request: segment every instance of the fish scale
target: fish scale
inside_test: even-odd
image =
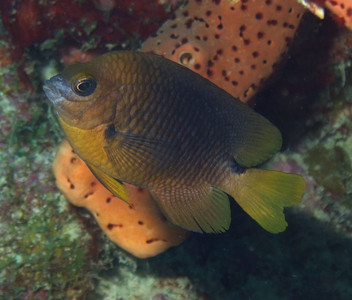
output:
[[[203,165],[195,158],[203,157],[202,161],[206,160],[205,166],[214,159],[212,151],[202,151],[203,147],[196,145],[208,142],[211,147],[212,142],[205,141],[196,142],[201,135],[205,139],[203,132],[211,132],[212,128],[205,128],[212,120],[202,120],[202,115],[199,116],[199,112],[190,101],[184,105],[180,105],[175,96],[167,101],[163,100],[168,96],[154,90],[152,86],[143,91],[126,91],[126,95],[130,95],[135,92],[135,97],[124,97],[129,99],[130,104],[126,103],[126,111],[131,111],[132,109],[136,112],[132,117],[133,123],[126,122],[123,127],[126,131],[159,140],[163,143],[164,136],[170,140],[170,145],[167,149],[171,153],[164,153],[165,156],[174,154],[175,147],[181,145],[181,149],[186,153],[183,155],[179,154],[178,158],[182,158],[185,162],[183,167],[174,170],[172,177],[178,180],[179,184],[184,183],[192,177],[192,185],[201,180],[203,175],[203,170],[194,170],[185,166],[192,164],[199,165]],[[196,139],[187,139],[190,130],[197,131]],[[186,150],[190,148],[196,149],[191,158]],[[176,96],[180,98],[184,97],[181,90]],[[213,170],[207,170],[208,175],[213,175]],[[155,112],[154,107],[163,107]],[[159,80],[162,86],[168,84]],[[148,169],[146,173],[152,174],[151,170]],[[159,118],[152,117],[155,113]],[[140,108],[134,109],[135,104]],[[150,98],[154,101],[145,101]],[[183,122],[180,122],[181,115]],[[142,123],[137,123],[138,119]],[[156,120],[159,120],[159,126]],[[211,178],[205,178],[209,181]],[[215,137],[211,137],[215,140]]]
[[[211,150],[204,154],[204,147],[201,147],[197,144],[202,144],[203,141],[196,142],[198,141],[201,130],[210,132],[211,128],[205,129],[206,123],[198,120],[198,112],[190,107],[185,105],[181,107],[182,111],[178,114],[174,114],[175,108],[172,104],[178,103],[172,99],[165,104],[170,104],[169,106],[164,106],[164,114],[158,114],[158,119],[160,119],[162,124],[167,124],[168,126],[157,128],[155,128],[155,121],[151,122],[151,131],[156,131],[163,132],[164,136],[174,142],[170,146],[169,150],[177,145],[181,145],[181,152],[179,158],[182,158],[186,161],[185,166],[192,164],[200,165],[199,161],[196,159],[200,157],[209,161],[212,155]],[[186,167],[174,171],[175,173],[173,177],[179,180],[189,180],[190,177],[194,183],[201,179],[203,174],[201,169],[197,170],[193,168],[190,170]],[[194,130],[198,133],[195,139],[190,139],[188,138],[190,130]],[[190,148],[194,148],[194,152],[192,156],[189,155],[192,154],[186,151]],[[179,121],[181,114],[183,122]],[[169,118],[170,122],[164,122]],[[145,108],[150,109],[151,105]],[[156,133],[155,137],[160,137]],[[195,176],[197,172],[200,176]],[[156,118],[152,119],[156,121]],[[196,128],[198,127],[204,127],[202,128]],[[184,151],[184,155],[181,154]],[[209,156],[209,159],[205,156]],[[203,164],[207,166],[207,163]]]
[[[256,169],[252,167],[265,161],[280,149],[282,141],[280,131],[266,119],[204,78],[177,64],[154,54],[123,51],[109,53],[84,64],[71,65],[62,73],[47,81],[43,89],[56,110],[61,126],[74,149],[84,160],[100,181],[113,193],[125,201],[130,202],[122,181],[148,189],[166,217],[172,222],[187,229],[200,232],[222,232],[229,228],[231,219],[228,193],[257,222],[268,231],[275,233],[283,231],[287,225],[283,211],[284,207],[296,204],[300,201],[305,185],[303,178],[299,175]]]
[[[135,116],[135,120],[144,120],[143,124],[134,123],[134,127],[128,126],[127,131],[147,136],[151,138],[161,139],[162,144],[164,136],[170,140],[170,145],[167,149],[171,153],[165,153],[166,156],[174,154],[174,148],[179,146],[181,153],[178,153],[177,158],[183,160],[182,168],[177,168],[173,170],[172,179],[178,181],[177,184],[195,184],[204,179],[207,181],[218,179],[222,179],[220,175],[224,171],[214,167],[211,169],[205,167],[219,156],[214,153],[215,149],[213,141],[216,141],[214,134],[210,135],[216,125],[210,116],[206,112],[200,113],[195,104],[190,101],[177,101],[177,97],[181,99],[189,99],[190,97],[185,97],[182,89],[170,99],[170,91],[167,90],[168,95],[166,95],[165,89],[160,89],[165,94],[160,94],[160,91],[155,91],[154,85],[149,85],[146,91],[147,94],[146,98],[153,99],[153,101],[143,101],[139,116]],[[160,87],[169,86],[170,77],[167,77],[159,79]],[[157,113],[157,118],[153,117],[153,109],[155,106],[164,108]],[[195,131],[195,138],[189,139],[190,134],[190,130]],[[164,126],[156,126],[156,120],[160,120],[160,123]],[[203,144],[208,144],[207,151],[204,151]],[[217,135],[221,134],[221,128],[218,128]],[[141,128],[145,129],[139,132],[134,130]],[[196,165],[199,168],[189,167],[186,166]],[[189,149],[193,149],[192,153],[186,151]],[[132,105],[136,102],[131,99]],[[208,110],[204,105],[203,110]],[[140,96],[136,94],[136,99]],[[167,97],[168,101],[163,100]],[[182,117],[182,122],[179,121]],[[205,136],[204,132],[208,133]]]

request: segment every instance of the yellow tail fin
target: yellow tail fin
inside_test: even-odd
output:
[[[291,206],[297,204],[301,201],[302,195],[305,189],[305,182],[302,176],[294,174],[289,174],[276,171],[272,171],[257,169],[247,169],[244,173],[239,175],[234,173],[230,181],[228,180],[224,191],[231,195],[242,208],[257,222],[265,229],[272,233],[276,233],[284,231],[287,225],[283,211],[283,207]]]

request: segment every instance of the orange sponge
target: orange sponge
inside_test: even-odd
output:
[[[350,0],[326,0],[324,4],[348,29],[352,30],[352,1]]]
[[[71,203],[78,206],[87,208],[93,214],[100,226],[111,240],[121,247],[135,256],[141,258],[151,257],[163,252],[170,247],[178,245],[190,234],[188,232],[168,222],[162,214],[157,206],[151,198],[147,190],[142,190],[136,187],[129,185],[125,185],[131,201],[132,205],[129,205],[113,195],[97,180],[84,163],[73,150],[66,140],[60,146],[53,165],[53,169],[57,186]]]
[[[340,25],[345,26],[350,30],[352,30],[352,0],[296,0],[303,5],[319,18],[323,19],[325,15],[325,7],[332,13],[332,16]]]
[[[295,0],[237,0],[233,1],[227,0],[190,0],[182,7],[178,9],[174,19],[168,21],[160,27],[156,36],[147,40],[142,47],[141,51],[152,51],[184,65],[208,79],[234,96],[246,101],[253,95],[270,75],[294,36],[304,12],[305,8]]]

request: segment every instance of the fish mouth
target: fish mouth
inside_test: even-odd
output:
[[[59,103],[60,101],[64,100],[63,93],[64,88],[65,90],[65,86],[63,78],[59,75],[57,75],[47,80],[46,80],[43,86],[43,90],[46,96],[54,105]]]

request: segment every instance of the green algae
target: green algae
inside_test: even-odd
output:
[[[64,224],[75,222],[72,216],[59,215],[58,218],[53,218],[57,213],[58,206],[60,201],[65,201],[60,195],[46,195],[44,205],[41,209],[36,208],[28,211],[28,208],[11,205],[12,209],[9,212],[12,221],[3,226],[4,237],[1,242],[0,249],[0,268],[2,271],[0,274],[0,281],[4,283],[4,287],[1,292],[7,297],[18,298],[18,291],[24,291],[34,293],[41,288],[50,291],[51,297],[56,298],[63,296],[62,292],[79,283],[84,288],[85,275],[79,271],[87,269],[86,257],[88,252],[82,247],[87,242],[87,236],[82,239],[76,239],[72,240],[69,234],[65,230]],[[76,227],[80,226],[76,223]],[[77,246],[81,243],[81,247]]]
[[[330,86],[320,97],[321,100],[315,104],[315,109],[319,112],[310,118],[316,122],[320,122],[319,130],[310,132],[306,139],[305,144],[306,150],[303,157],[309,173],[324,191],[322,197],[326,198],[326,202],[342,205],[343,210],[348,211],[352,209],[352,141],[351,137],[352,127],[351,119],[352,113],[352,72],[350,67],[345,69],[345,63],[344,66],[339,65],[335,66],[335,72],[341,76],[334,85]],[[340,223],[346,222],[341,218]],[[339,69],[343,68],[343,72]]]
[[[41,43],[39,47],[40,51],[44,51],[53,49],[59,45],[62,44],[64,37],[65,31],[62,29],[60,29],[55,32],[55,36],[54,37],[50,39],[46,39],[45,41]]]
[[[53,153],[53,147],[48,152],[42,147],[52,141],[48,136],[48,124],[34,121],[30,126],[25,120],[17,119],[13,124],[12,131],[7,133],[8,138],[7,151],[1,151],[0,156],[1,167],[0,196],[0,236],[0,295],[7,299],[19,299],[25,294],[35,294],[39,291],[45,290],[48,294],[48,299],[57,299],[64,298],[65,293],[73,286],[80,286],[79,292],[83,293],[85,289],[90,288],[90,284],[83,272],[90,269],[87,246],[91,235],[82,233],[80,226],[75,217],[66,210],[62,212],[62,207],[67,205],[64,198],[53,187],[54,180],[50,170]],[[81,234],[72,234],[72,231],[79,231]]]
[[[339,146],[336,146],[330,149],[323,145],[317,145],[308,151],[304,159],[304,160],[308,165],[309,174],[313,176],[317,182],[330,192],[340,196],[346,195],[348,191],[347,182],[352,180],[352,170],[350,158],[343,148]]]
[[[92,253],[89,245],[92,241],[92,236],[83,230],[75,214],[69,211],[67,202],[55,187],[51,167],[57,145],[63,134],[57,130],[57,126],[48,109],[43,95],[29,92],[19,86],[17,80],[17,65],[11,65],[0,69],[0,121],[2,132],[0,140],[0,299],[66,299],[84,295],[92,286],[92,276],[86,274],[93,274],[98,264],[92,260]]]

